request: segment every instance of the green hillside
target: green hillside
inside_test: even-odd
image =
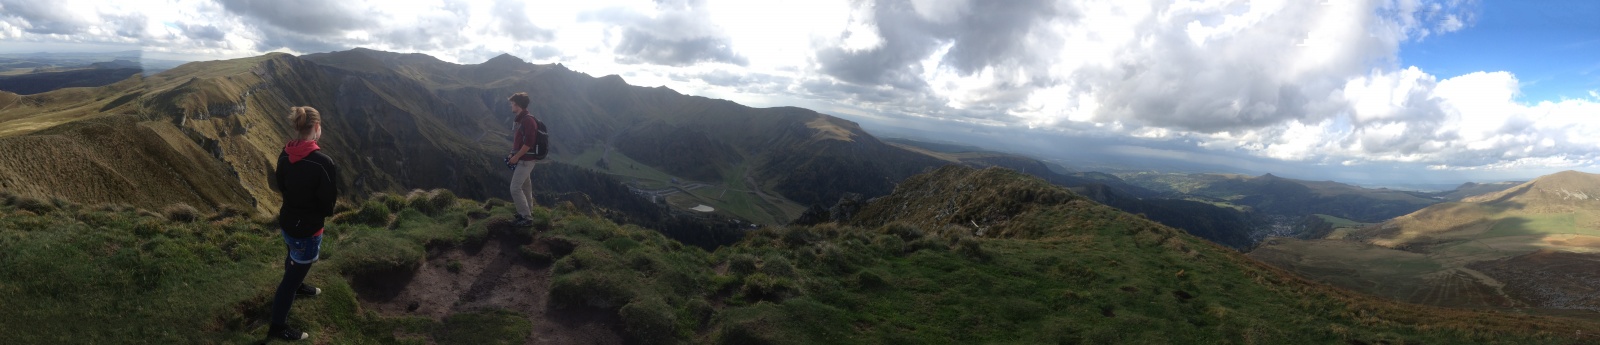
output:
[[[711,343],[736,344],[883,343],[1481,343],[1564,344],[1595,341],[1592,322],[1506,313],[1483,313],[1394,303],[1310,283],[1203,240],[1093,202],[1042,181],[1006,170],[949,167],[908,179],[890,196],[873,202],[848,224],[765,228],[713,253],[678,243],[642,227],[610,223],[568,204],[553,209],[537,208],[535,231],[506,228],[510,212],[505,201],[475,202],[442,191],[374,196],[336,215],[310,281],[326,289],[324,295],[298,300],[291,323],[307,328],[319,343],[395,344],[566,343]],[[269,219],[173,208],[158,213],[121,206],[90,206],[7,195],[0,204],[0,278],[1,332],[13,343],[247,343],[259,340],[283,250]]]
[[[1406,301],[1455,307],[1517,310],[1600,319],[1600,299],[1592,298],[1593,282],[1600,282],[1600,272],[1575,267],[1591,267],[1600,255],[1600,201],[1589,195],[1600,195],[1600,175],[1571,171],[1548,175],[1501,191],[1435,205],[1379,224],[1333,231],[1325,239],[1272,239],[1249,255],[1315,279],[1362,291]]]

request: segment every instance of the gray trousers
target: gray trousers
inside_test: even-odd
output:
[[[510,191],[518,214],[525,218],[531,218],[531,206],[534,202],[533,195],[533,188],[531,180],[531,174],[537,161],[521,161],[514,170],[511,177],[510,186]]]

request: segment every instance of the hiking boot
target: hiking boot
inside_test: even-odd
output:
[[[300,296],[316,296],[320,294],[322,290],[319,288],[310,285],[302,283],[297,290],[296,294]]]
[[[533,221],[531,219],[524,217],[520,215],[517,215],[512,223],[513,226],[522,227],[530,227],[534,225]]]
[[[309,334],[292,328],[285,328],[278,331],[269,331],[269,337],[277,339],[292,341],[296,341],[305,339],[309,337]]]

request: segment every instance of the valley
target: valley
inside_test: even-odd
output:
[[[475,338],[447,331],[470,319],[506,327],[494,335],[536,342],[535,333],[609,344],[658,337],[698,343],[815,343],[867,337],[867,342],[979,342],[1017,333],[1024,341],[1101,343],[1121,339],[1264,339],[1269,342],[1470,342],[1513,338],[1541,344],[1593,339],[1566,331],[1591,328],[1600,304],[1592,295],[1600,246],[1600,178],[1573,171],[1522,183],[1469,184],[1447,192],[1414,192],[1263,175],[1077,172],[1062,164],[970,146],[877,138],[852,122],[799,107],[760,108],[629,84],[617,76],[592,77],[557,64],[536,65],[505,54],[475,66],[443,62],[430,56],[359,49],[301,56],[276,53],[251,58],[193,63],[96,87],[67,88],[27,95],[0,92],[0,181],[5,193],[0,245],[10,250],[47,240],[71,245],[61,263],[45,262],[43,252],[3,259],[23,273],[68,269],[76,282],[93,281],[90,265],[163,271],[153,277],[227,290],[217,299],[158,309],[144,305],[106,305],[100,300],[59,300],[54,288],[98,297],[135,294],[120,287],[93,285],[83,291],[35,281],[0,286],[73,309],[96,309],[104,322],[123,312],[149,316],[202,315],[200,323],[227,339],[162,333],[164,339],[227,343],[257,332],[263,291],[219,285],[217,279],[270,280],[271,216],[281,202],[267,178],[288,129],[284,113],[291,104],[324,109],[326,151],[344,171],[338,225],[350,231],[336,240],[348,256],[330,258],[336,269],[313,279],[334,286],[335,316],[307,321],[325,328],[354,329],[339,339],[360,342],[385,335],[424,342],[472,343]],[[531,110],[551,127],[553,151],[534,176],[540,223],[537,232],[510,228],[505,194],[506,95],[523,90],[535,98]],[[32,340],[106,340],[147,326],[135,322],[76,338],[29,334]],[[23,301],[0,300],[27,309],[21,316],[60,321],[69,317]],[[193,271],[192,262],[230,263],[219,275]],[[191,236],[206,240],[180,250],[168,244]],[[536,333],[518,327],[533,321]]]
[[[1431,206],[1407,215],[1366,227],[1340,229],[1321,239],[1272,238],[1249,255],[1321,281],[1406,301],[1452,307],[1534,311],[1543,313],[1595,317],[1600,307],[1591,297],[1592,287],[1575,288],[1598,277],[1591,269],[1572,269],[1600,264],[1600,218],[1594,210],[1600,204],[1586,195],[1600,183],[1600,175],[1569,171],[1550,175],[1504,190]]]

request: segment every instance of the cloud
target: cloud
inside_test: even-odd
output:
[[[546,42],[554,39],[556,32],[536,25],[527,15],[527,7],[525,2],[512,0],[496,0],[493,7],[494,19],[497,23],[495,28],[499,33],[507,35],[515,39],[520,40]]]
[[[581,17],[586,20],[603,22],[621,28],[620,38],[613,49],[618,62],[633,64],[643,63],[672,66],[686,66],[704,62],[718,62],[739,65],[748,65],[748,60],[734,51],[730,39],[720,28],[705,20],[709,15],[703,1],[693,0],[664,0],[658,2],[652,13],[645,13],[629,8],[615,7],[584,13]]]
[[[228,12],[294,33],[304,35],[341,35],[346,31],[374,27],[377,23],[360,8],[354,7],[351,2],[310,0],[217,0]]]
[[[223,31],[216,26],[212,25],[200,25],[176,24],[188,38],[201,41],[220,41],[225,39],[226,35]]]
[[[71,6],[63,6],[59,3],[47,1],[13,0],[0,0],[0,16],[9,24],[16,26],[29,33],[61,35],[68,35],[83,32],[92,24],[89,17]]]

